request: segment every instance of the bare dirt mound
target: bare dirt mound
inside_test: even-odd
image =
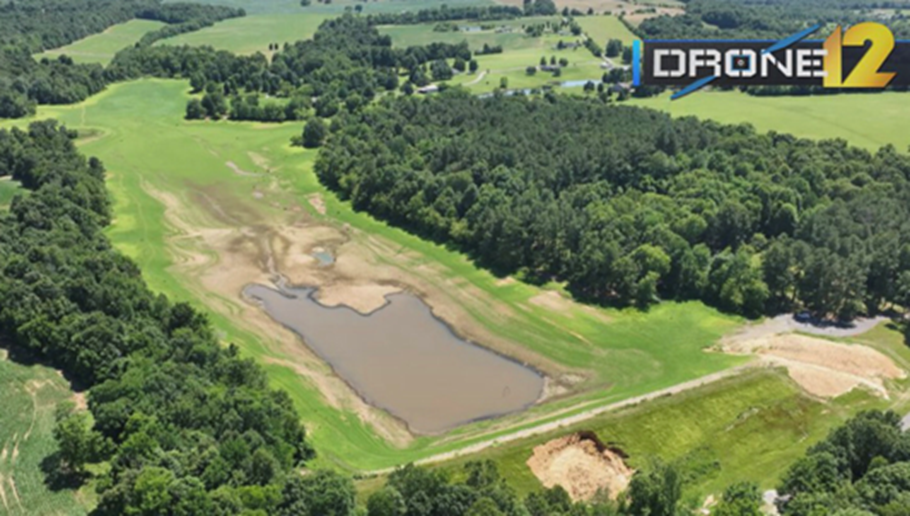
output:
[[[907,374],[888,357],[876,350],[862,345],[849,345],[797,334],[780,334],[748,339],[731,339],[722,345],[725,352],[743,354],[757,354],[770,364],[786,367],[792,379],[810,394],[821,397],[837,397],[859,386],[864,386],[884,397],[889,396],[883,380],[902,378]]]
[[[605,490],[612,499],[626,489],[634,472],[626,465],[620,452],[607,448],[592,432],[579,432],[568,436],[550,441],[534,448],[532,457],[527,461],[527,465],[544,486],[549,488],[558,485],[564,488],[573,500],[587,500],[600,490]]]

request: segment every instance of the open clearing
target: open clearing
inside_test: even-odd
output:
[[[631,46],[633,41],[638,38],[614,15],[609,15],[605,16],[586,16],[577,18],[576,20],[588,36],[592,38],[604,48],[609,39],[618,39],[622,41],[625,46]]]
[[[670,113],[673,117],[692,116],[727,123],[749,123],[761,132],[772,131],[791,133],[797,136],[816,139],[843,138],[853,145],[873,151],[890,143],[903,153],[910,147],[910,133],[907,129],[910,118],[910,94],[903,92],[784,97],[757,97],[738,92],[705,91],[693,94],[679,100],[670,101],[670,93],[647,99],[630,99],[630,104],[661,110]]]
[[[118,85],[80,105],[40,108],[39,118],[56,117],[76,128],[97,129],[102,136],[81,142],[83,151],[104,160],[115,202],[115,223],[108,233],[117,246],[137,261],[153,289],[206,306],[225,341],[233,342],[265,364],[273,384],[289,390],[321,454],[319,461],[357,469],[378,469],[452,450],[609,403],[679,384],[741,363],[743,358],[701,351],[740,323],[698,303],[664,304],[646,313],[597,309],[565,300],[566,308],[558,311],[529,301],[547,291],[518,282],[506,282],[476,267],[465,257],[356,212],[318,184],[311,167],[316,153],[289,147],[289,138],[300,132],[300,123],[280,124],[186,122],[182,117],[189,87],[182,81],[145,80]],[[245,284],[268,283],[278,271],[292,282],[325,288],[324,294],[346,304],[382,297],[372,285],[392,286],[417,294],[462,336],[534,366],[549,376],[551,399],[523,413],[460,427],[444,438],[412,438],[397,421],[367,405],[289,332],[239,296]],[[331,267],[321,267],[312,256],[315,248],[328,249],[337,259]],[[227,161],[254,175],[240,175],[226,165]],[[170,149],[164,161],[159,149]]]
[[[15,196],[23,191],[18,181],[13,181],[9,176],[5,176],[0,179],[0,209],[7,207]]]
[[[163,27],[164,23],[156,21],[135,19],[124,23],[115,25],[98,34],[92,35],[66,46],[44,52],[35,56],[38,60],[43,57],[54,58],[60,55],[66,55],[72,58],[76,63],[97,63],[105,65],[109,63],[115,54],[120,50],[134,44],[146,33]]]
[[[210,27],[158,41],[155,45],[184,45],[197,46],[208,45],[220,50],[225,50],[239,54],[252,54],[258,51],[269,56],[268,44],[275,43],[281,45],[311,38],[320,24],[329,16],[302,12],[298,5],[299,11],[292,14],[271,14],[253,15],[221,21]]]
[[[10,360],[6,349],[0,347],[0,391],[4,394],[0,424],[0,515],[82,515],[87,513],[86,502],[92,498],[91,488],[84,488],[77,492],[69,490],[52,490],[46,485],[41,463],[57,450],[52,434],[56,404],[66,401],[75,401],[67,382],[54,370],[40,365],[25,365]]]

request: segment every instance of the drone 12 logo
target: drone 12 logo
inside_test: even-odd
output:
[[[635,41],[633,48],[633,81],[636,86],[646,85],[682,87],[672,98],[679,98],[709,85],[733,87],[775,85],[815,86],[827,88],[858,88],[879,89],[888,86],[910,86],[910,41],[896,41],[890,29],[882,24],[868,22],[855,25],[845,30],[838,26],[825,41],[806,39],[821,28],[818,24],[779,41],[763,40],[655,40]]]

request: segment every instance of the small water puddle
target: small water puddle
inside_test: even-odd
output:
[[[330,252],[322,250],[315,251],[310,255],[318,260],[320,267],[325,267],[331,265],[335,262],[335,258]]]
[[[308,346],[331,365],[337,374],[348,383],[368,402],[391,413],[405,422],[414,433],[435,434],[465,423],[521,410],[533,404],[540,397],[543,387],[543,377],[532,369],[457,337],[448,326],[434,316],[428,306],[416,296],[404,293],[387,296],[387,304],[367,316],[346,307],[326,307],[313,298],[314,289],[285,287],[281,291],[255,283],[244,288],[245,295],[260,302],[270,316],[303,337]]]

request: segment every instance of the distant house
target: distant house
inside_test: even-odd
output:
[[[615,83],[610,86],[610,91],[617,94],[625,92],[630,92],[632,87],[631,83]]]
[[[426,86],[418,88],[416,91],[421,94],[426,94],[435,93],[439,91],[439,86],[435,84],[431,84]]]
[[[540,65],[539,68],[542,71],[549,72],[553,72],[561,68],[559,65],[550,65],[546,64],[544,65]]]

